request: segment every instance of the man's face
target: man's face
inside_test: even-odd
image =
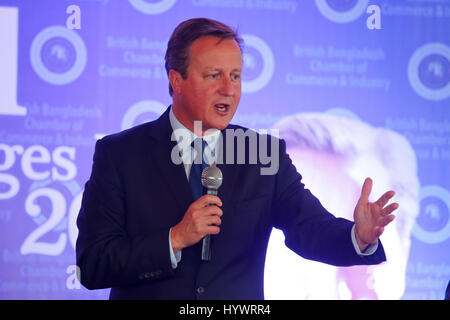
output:
[[[203,131],[213,128],[221,130],[225,128],[231,120],[237,108],[241,93],[241,80],[242,58],[240,48],[234,39],[222,39],[212,36],[206,36],[198,39],[193,42],[189,51],[189,63],[186,79],[182,79],[180,74],[172,69],[169,75],[174,92],[174,99],[173,110],[179,121],[193,132],[194,121],[202,121]]]

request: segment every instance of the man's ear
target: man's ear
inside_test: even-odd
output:
[[[173,90],[173,92],[175,92],[178,94],[182,93],[181,92],[182,81],[183,79],[181,75],[178,71],[171,69],[169,72],[169,81]]]

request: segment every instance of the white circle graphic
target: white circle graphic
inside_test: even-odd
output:
[[[268,84],[273,75],[275,66],[275,62],[273,54],[270,48],[267,43],[257,36],[247,34],[242,36],[243,41],[244,39],[244,44],[257,50],[261,55],[263,59],[263,65],[262,70],[259,76],[253,80],[247,81],[242,81],[242,91],[245,93],[252,93],[258,91]]]
[[[160,14],[168,10],[175,4],[176,0],[162,0],[158,2],[154,3],[150,3],[143,0],[129,0],[130,4],[136,9],[143,13],[148,14]]]
[[[82,74],[87,62],[87,51],[83,39],[74,31],[62,26],[51,26],[40,31],[33,40],[30,51],[30,59],[32,67],[38,76],[48,83],[56,85],[64,85],[74,81]],[[74,47],[76,54],[76,58],[72,67],[65,72],[59,73],[49,70],[42,60],[41,55],[42,48],[49,39],[60,37],[70,42]]]
[[[424,98],[429,100],[438,101],[443,100],[450,97],[450,81],[443,87],[439,89],[435,89],[427,87],[420,79],[420,66],[423,60],[428,56],[435,54],[439,54],[446,58],[450,64],[450,47],[445,45],[441,43],[428,43],[418,48],[413,54],[410,59],[408,66],[408,78],[411,85],[415,92]],[[450,71],[450,70],[439,71],[441,72]]]
[[[366,10],[369,4],[369,0],[358,0],[356,4],[349,10],[345,11],[338,11],[334,9],[328,4],[327,0],[315,0],[316,5],[321,14],[331,21],[338,23],[346,23],[351,22],[355,20],[361,16]]]
[[[437,231],[428,231],[421,227],[417,221],[414,225],[412,229],[412,234],[419,240],[425,243],[433,244],[440,243],[444,241],[450,237],[450,216],[449,216],[446,223],[444,227]],[[443,201],[447,208],[447,212],[450,213],[450,192],[443,188],[439,186],[435,185],[429,185],[421,188],[420,193],[420,201],[428,197],[434,197],[439,199]],[[431,212],[430,214],[432,218],[440,218],[433,215],[439,215],[439,212]]]
[[[168,107],[160,102],[153,100],[143,100],[138,102],[129,108],[126,112],[122,120],[121,125],[121,130],[128,129],[136,125],[134,122],[139,115],[149,112],[152,112],[161,115]]]

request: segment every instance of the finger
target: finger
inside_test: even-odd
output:
[[[202,216],[219,216],[219,217],[223,215],[223,213],[222,209],[216,206],[208,206],[201,209],[200,209],[202,212]]]
[[[382,219],[382,227],[386,226],[390,223],[395,219],[395,216],[394,215],[390,215],[385,217]]]
[[[206,220],[207,225],[210,226],[214,226],[212,225],[219,226],[221,225],[221,219],[217,216],[212,216]]]
[[[386,216],[390,214],[397,209],[398,209],[399,206],[398,203],[392,203],[382,210],[382,215]]]
[[[196,227],[196,231],[200,234],[204,236],[205,235],[207,231],[206,230],[211,226],[217,226],[221,225],[222,222],[219,216],[213,215],[214,216],[209,216],[197,217],[193,223]]]
[[[187,211],[190,212],[190,217],[196,221],[205,221],[205,219],[211,216],[217,216],[219,217],[223,215],[223,211],[219,207],[215,206],[195,207],[193,203],[191,209]]]
[[[220,232],[220,228],[217,226],[211,225],[213,226],[210,226],[206,227],[205,231],[205,235],[211,234],[215,235],[219,233]]]
[[[376,202],[380,207],[384,207],[388,202],[395,194],[395,192],[391,190],[383,194]]]
[[[366,178],[363,184],[361,194],[359,201],[363,203],[369,202],[368,201],[368,199],[371,192],[373,183],[371,178]]]
[[[196,219],[200,219],[204,220],[210,217],[214,216],[221,217],[223,214],[223,212],[219,207],[215,206],[208,206],[204,207],[195,209],[193,215],[195,218]]]
[[[220,230],[219,226],[221,225],[221,219],[216,216],[212,217],[211,217],[201,222],[202,226],[200,232],[201,235],[204,236],[208,234],[214,233],[219,231]]]
[[[222,206],[222,202],[220,198],[218,196],[212,195],[204,195],[198,199],[194,202],[198,207],[204,207],[208,205],[211,205]]]
[[[379,238],[382,234],[384,231],[384,227],[380,226],[375,228],[375,232],[376,238]]]

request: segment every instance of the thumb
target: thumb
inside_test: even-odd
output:
[[[371,178],[366,178],[364,182],[362,187],[361,196],[359,202],[363,203],[367,203],[368,201],[368,199],[372,190],[372,185],[373,183]]]

